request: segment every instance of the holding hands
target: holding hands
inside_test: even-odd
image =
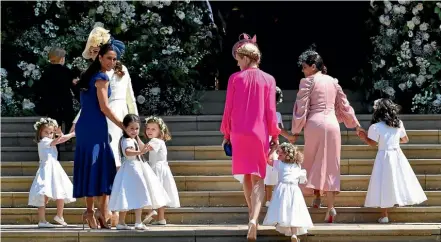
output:
[[[366,141],[367,139],[367,134],[366,130],[364,130],[361,126],[357,126],[356,128],[356,132],[357,136],[363,141]]]

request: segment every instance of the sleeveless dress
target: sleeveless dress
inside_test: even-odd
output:
[[[81,106],[82,110],[75,128],[76,138],[76,147],[74,161],[74,174],[73,178],[74,198],[100,196],[104,194],[110,195],[113,183],[116,173],[116,168],[114,155],[110,146],[108,127],[106,117],[100,109],[97,94],[97,89],[95,85],[97,80],[101,80],[110,81],[106,73],[98,72],[90,79],[88,91],[81,91]],[[109,86],[108,94],[110,97],[111,91]]]
[[[28,205],[37,207],[41,207],[45,206],[45,200],[44,196],[46,196],[51,200],[63,199],[65,204],[66,203],[76,202],[76,199],[72,197],[73,189],[72,183],[66,173],[57,159],[58,152],[55,146],[50,146],[53,139],[45,137],[38,144],[39,164],[39,168],[30,189]]]

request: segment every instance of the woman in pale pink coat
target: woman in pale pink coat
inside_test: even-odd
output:
[[[225,108],[221,126],[221,131],[224,135],[224,139],[223,144],[231,142],[232,148],[232,173],[235,175],[244,175],[243,188],[244,186],[244,193],[249,209],[248,240],[255,241],[257,236],[257,221],[264,198],[264,179],[266,175],[266,166],[269,150],[269,136],[277,146],[280,130],[277,123],[276,110],[276,103],[275,99],[276,89],[275,79],[270,75],[257,68],[260,61],[261,54],[255,42],[255,37],[251,40],[247,34],[244,39],[235,44],[233,48],[233,55],[237,61],[241,71],[230,76],[228,84]]]
[[[304,127],[305,146],[304,149],[304,159],[303,168],[307,170],[308,178],[307,185],[302,189],[305,195],[314,193],[316,197],[312,206],[319,209],[321,202],[320,197],[322,193],[326,193],[328,206],[328,210],[325,218],[325,222],[332,223],[337,213],[334,208],[334,196],[340,192],[340,164],[341,136],[339,123],[343,122],[347,128],[356,128],[358,134],[363,131],[356,117],[353,109],[350,105],[342,89],[338,83],[338,80],[326,74],[326,69],[320,56],[316,51],[308,50],[303,53],[299,59],[305,78],[301,80],[293,113],[292,128],[292,134],[299,134]]]

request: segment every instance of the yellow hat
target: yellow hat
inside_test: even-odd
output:
[[[98,47],[109,42],[111,36],[109,33],[110,31],[105,29],[102,27],[95,27],[90,33],[87,41],[86,46],[82,54],[83,58],[88,59],[92,59],[92,54],[91,56],[90,48]]]

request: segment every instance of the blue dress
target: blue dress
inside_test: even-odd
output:
[[[99,72],[91,78],[89,85],[89,90],[81,92],[81,113],[75,128],[76,136],[76,147],[74,159],[73,197],[77,198],[86,197],[100,196],[104,194],[109,195],[111,194],[113,182],[116,174],[116,168],[114,156],[110,144],[107,122],[106,117],[100,109],[97,94],[97,89],[94,83],[98,80],[104,80],[109,81],[108,77],[105,73]],[[108,93],[108,97],[112,94],[109,86]]]

